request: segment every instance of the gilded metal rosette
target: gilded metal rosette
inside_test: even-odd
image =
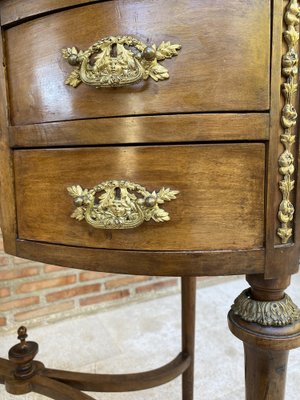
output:
[[[300,320],[300,310],[286,293],[283,299],[276,301],[259,301],[251,298],[251,289],[246,289],[238,296],[231,308],[234,314],[237,315],[244,320],[249,322],[253,322],[263,326],[285,326]]]
[[[129,229],[134,228],[140,225],[145,221],[165,222],[170,220],[170,215],[163,209],[159,207],[167,201],[175,200],[179,191],[167,188],[163,188],[158,191],[150,192],[140,185],[123,180],[104,181],[91,189],[82,188],[79,184],[67,188],[69,194],[73,197],[76,208],[71,217],[79,221],[85,220],[87,223],[95,228],[106,229]]]
[[[279,171],[282,176],[282,179],[279,184],[279,188],[282,194],[282,200],[279,207],[278,216],[280,223],[277,233],[283,244],[287,243],[293,233],[292,223],[294,215],[294,207],[291,201],[291,193],[294,188],[295,183],[293,176],[295,168],[294,164],[293,147],[296,138],[295,133],[295,127],[297,120],[297,113],[293,104],[295,96],[297,92],[298,58],[297,50],[299,38],[300,7],[297,0],[290,0],[284,18],[287,28],[283,33],[287,48],[287,52],[283,55],[282,62],[282,74],[286,80],[282,86],[282,92],[285,103],[281,115],[281,122],[283,129],[280,139],[284,147],[284,151],[279,158]]]
[[[148,45],[134,37],[130,36],[109,36],[98,41],[92,45],[85,51],[79,50],[75,47],[62,49],[62,56],[75,68],[65,81],[65,84],[75,88],[82,82],[88,85],[99,87],[120,87],[135,83],[141,80],[146,80],[150,77],[156,81],[169,79],[169,73],[167,68],[160,64],[161,61],[178,55],[178,50],[182,47],[178,44],[173,44],[163,41],[158,47],[154,44]]]

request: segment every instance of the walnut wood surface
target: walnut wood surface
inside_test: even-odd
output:
[[[23,258],[73,268],[88,270],[126,274],[168,276],[208,276],[264,273],[265,254],[263,249],[252,250],[226,251],[212,251],[166,252],[158,251],[152,252],[148,251],[108,250],[77,247],[58,245],[21,240],[17,240],[17,255]]]
[[[260,349],[254,346],[244,344],[245,358],[245,362],[247,366],[245,373],[246,377],[246,400],[280,400],[284,399],[285,391],[285,386],[288,358],[288,351],[276,351]]]
[[[60,381],[77,389],[85,391],[102,392],[123,392],[141,390],[152,388],[166,383],[174,379],[179,376],[187,370],[191,363],[191,356],[187,353],[180,353],[176,358],[164,366],[151,371],[128,374],[114,374],[116,375],[106,374],[96,375],[89,373],[80,373],[50,369],[46,369],[40,373],[42,376]],[[188,279],[196,279],[194,278],[185,278]]]
[[[9,147],[9,137],[7,125],[8,113],[8,108],[6,95],[7,91],[7,85],[5,71],[5,61],[3,51],[3,43],[2,32],[0,32],[0,91],[1,95],[0,108],[0,223],[3,235],[5,251],[11,254],[15,254],[16,250],[16,246],[15,242],[16,236],[16,221],[15,198],[13,178],[12,159],[12,154]]]
[[[265,140],[269,139],[269,115],[265,113],[233,114],[216,114],[211,114],[174,115],[164,116],[130,117],[114,118],[106,118],[60,122],[10,127],[10,144],[14,147],[37,147],[60,146],[64,145],[71,146],[77,145],[151,143],[191,142],[200,141]]]
[[[246,110],[269,110],[270,9],[268,1],[254,0],[243,2],[236,0],[217,0],[213,2],[209,0],[165,0],[163,10],[159,1],[119,1],[97,3],[61,12],[18,25],[6,31],[8,71],[10,94],[11,120],[13,125],[19,125],[64,120],[113,116],[190,112]],[[82,84],[76,90],[63,84],[72,67],[61,57],[61,49],[70,46],[86,49],[98,39],[113,34],[133,34],[144,40],[158,44],[165,41],[182,44],[179,56],[163,61],[170,73],[170,79],[164,82],[144,81],[136,85],[121,88],[97,89]]]
[[[23,20],[38,16],[49,12],[82,4],[93,3],[98,1],[84,0],[41,0],[37,1],[19,0],[2,0],[0,3],[1,25],[3,26],[8,25],[14,23],[18,23]]]
[[[282,101],[281,90],[282,55],[286,50],[282,38],[285,1],[237,0],[167,0],[163,2],[144,0],[87,1],[83,0],[50,1],[0,0],[1,23],[5,25],[5,60],[1,54],[0,88],[4,98],[0,108],[0,129],[1,215],[6,251],[24,258],[68,267],[99,271],[147,275],[182,276],[183,352],[190,355],[178,365],[183,373],[183,400],[193,400],[194,309],[195,280],[190,276],[247,274],[253,299],[268,302],[282,297],[291,273],[297,272],[300,241],[300,212],[296,206],[293,243],[282,246],[276,234],[278,206],[280,202],[278,160],[283,148],[280,142]],[[152,44],[166,40],[183,45],[177,57],[163,62],[171,72],[169,81],[156,83],[150,80],[122,89],[96,89],[82,85],[75,89],[66,86],[63,82],[72,69],[61,57],[61,48],[75,45],[84,50],[102,36],[132,34]],[[131,231],[101,231],[70,218],[74,205],[65,188],[76,183],[89,188],[107,179],[128,179],[154,190],[164,186],[179,190],[178,199],[164,205],[172,220],[163,224],[148,222]],[[246,400],[283,400],[288,350],[300,346],[300,321],[278,328],[245,321],[231,311],[228,318],[231,331],[244,342],[246,361]],[[30,383],[35,391],[58,400],[91,398],[60,382],[55,383],[47,377],[35,376]],[[75,387],[77,374],[47,370]],[[138,388],[145,383],[137,378],[121,382],[120,387]],[[0,384],[6,379],[6,364],[0,360]],[[15,381],[11,372],[16,391],[20,393],[28,383]],[[100,383],[88,374],[84,376],[97,390]],[[299,204],[299,180],[292,201]],[[18,238],[15,223],[15,195],[17,200]],[[299,149],[299,138],[294,150],[295,164]],[[14,150],[14,181],[10,145]],[[111,389],[112,381],[104,377],[106,388]],[[295,3],[293,13],[285,18],[295,18]],[[80,381],[83,389],[86,382]]]
[[[190,365],[187,370],[183,373],[182,378],[182,384],[183,400],[193,400],[194,390],[194,365],[195,343],[195,331],[196,299],[196,284],[197,286],[196,278],[186,277],[181,278],[181,293],[182,315],[182,348],[183,352],[191,356],[191,361]]]
[[[204,250],[227,249],[247,249],[263,247],[264,219],[264,144],[229,144],[227,145],[207,145],[152,147],[119,147],[52,150],[25,150],[15,151],[15,163],[19,238],[99,248],[146,250]],[[164,223],[147,222],[135,229],[125,230],[106,230],[93,228],[84,221],[79,222],[69,217],[75,208],[72,199],[67,192],[67,187],[78,184],[85,188],[91,188],[103,181],[112,179],[126,180],[141,184],[152,191],[166,186],[180,191],[177,199],[162,206],[170,213],[171,221]]]

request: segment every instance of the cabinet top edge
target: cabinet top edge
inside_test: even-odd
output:
[[[59,0],[40,0],[37,2],[29,2],[26,0],[0,0],[0,5],[1,27],[8,27],[13,26],[26,21],[52,13],[73,8],[79,7],[85,5],[107,1],[111,0],[65,0],[62,2]]]

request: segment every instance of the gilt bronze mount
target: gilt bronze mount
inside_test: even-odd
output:
[[[82,82],[90,86],[103,87],[119,87],[124,86],[138,82],[142,80],[146,80],[150,77],[156,81],[169,79],[169,73],[167,68],[160,64],[160,61],[176,56],[181,46],[178,44],[173,44],[163,41],[158,47],[154,44],[148,45],[134,37],[130,36],[109,36],[98,41],[92,45],[85,51],[79,50],[75,47],[62,49],[62,54],[69,64],[75,67],[64,83],[75,88]]]
[[[263,326],[286,326],[300,320],[300,310],[286,293],[282,299],[275,301],[259,301],[251,298],[251,289],[246,289],[235,300],[231,308],[234,314],[248,322],[253,322]]]
[[[73,197],[76,208],[71,217],[79,221],[84,220],[90,225],[95,228],[106,229],[127,229],[134,228],[140,225],[145,221],[153,220],[156,222],[165,222],[170,220],[169,213],[160,207],[164,202],[174,200],[179,191],[166,188],[162,188],[158,192],[154,191],[150,192],[141,185],[123,180],[112,180],[103,182],[90,189],[84,189],[79,185],[75,185],[67,188],[69,194]]]
[[[285,80],[282,86],[282,94],[284,98],[284,105],[281,115],[281,122],[283,129],[280,139],[285,149],[279,157],[279,172],[282,178],[279,184],[279,188],[282,194],[282,200],[279,207],[278,216],[280,223],[277,233],[283,244],[287,244],[293,233],[292,225],[294,217],[294,206],[291,199],[291,193],[294,189],[295,183],[293,176],[295,169],[295,164],[293,152],[293,147],[296,140],[295,129],[297,121],[297,112],[293,104],[294,103],[298,87],[297,81],[299,60],[298,59],[297,48],[299,40],[299,32],[300,8],[297,0],[290,0],[285,15],[284,20],[287,28],[283,34],[287,47],[287,51],[282,58],[282,74]]]

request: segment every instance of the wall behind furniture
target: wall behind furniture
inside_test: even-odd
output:
[[[64,268],[31,261],[7,255],[3,249],[2,235],[0,231],[0,330],[11,330],[26,322],[29,326],[46,324],[64,318],[78,315],[100,309],[119,305],[142,298],[146,299],[155,296],[168,294],[179,290],[179,280],[175,278],[168,278],[141,276],[121,275],[93,272]]]
[[[0,332],[17,329],[20,325],[25,324],[31,326],[37,325],[41,326],[58,320],[93,312],[110,307],[119,306],[129,302],[146,300],[150,298],[171,294],[180,290],[180,279],[171,277],[157,277],[122,275],[94,272],[65,268],[36,262],[7,255],[4,251],[1,230],[0,233]],[[212,277],[200,277],[199,284],[212,284],[229,278]]]

